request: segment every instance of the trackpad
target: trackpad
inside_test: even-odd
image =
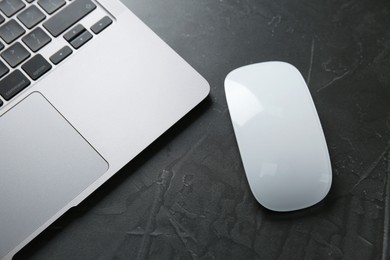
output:
[[[33,93],[9,111],[0,117],[0,235],[0,258],[10,251],[69,203],[86,188],[107,171],[109,165],[56,110],[40,93]]]

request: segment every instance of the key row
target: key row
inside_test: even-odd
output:
[[[31,84],[30,80],[19,70],[15,70],[10,74],[2,80],[0,82],[0,93],[4,99],[8,101],[17,94]],[[25,63],[21,68],[34,80],[38,79],[51,69],[52,67],[39,53],[31,59]]]
[[[8,17],[11,17],[26,7],[26,4],[21,0],[3,0],[5,1],[0,1],[0,9],[2,13]],[[48,14],[52,14],[67,3],[66,2],[65,0],[39,0],[38,5]],[[3,22],[4,21],[4,17],[0,17],[0,24],[2,19]],[[32,3],[34,1],[32,0],[27,0],[28,3]]]
[[[30,53],[20,42],[16,42],[0,54],[0,55],[13,69],[25,60],[30,57]],[[28,47],[33,53],[39,50],[49,43],[52,39],[39,27],[38,27],[24,37],[23,36],[22,40]],[[79,48],[87,42],[93,37],[91,33],[84,28],[81,24],[79,24],[64,35],[64,39],[68,41],[75,49]],[[92,26],[91,29],[95,34],[101,33],[100,32],[112,23],[112,20],[107,16],[106,16]],[[5,70],[6,66],[0,62],[0,78],[5,75],[8,71]],[[4,45],[0,45],[0,49],[4,48]],[[58,60],[55,57],[54,60]]]
[[[22,38],[22,41],[29,47],[31,51],[35,52],[42,48],[43,47],[51,41],[51,39],[39,26]],[[6,47],[0,41],[0,50],[4,49]],[[18,35],[19,38],[21,36],[19,34],[24,34],[24,31],[23,31],[18,34],[12,34],[14,38],[17,35]],[[0,37],[5,37],[1,32],[1,28],[0,31]],[[12,48],[12,47],[13,46],[9,47]]]
[[[5,77],[4,76],[10,72],[8,68],[0,59],[0,78],[4,77],[0,82],[0,95],[7,101],[8,101],[19,93],[32,83],[30,81],[18,68]],[[33,80],[37,80],[52,68],[49,62],[41,55],[37,54],[27,61],[21,67],[26,74]],[[13,68],[26,60],[32,55],[25,49],[21,43],[17,42],[1,53],[1,57]],[[88,31],[80,23],[64,35],[64,39],[67,40],[76,50],[90,40],[94,36]],[[72,50],[69,46],[65,46],[50,57],[51,62],[56,65],[72,54]],[[99,34],[103,30],[109,26],[113,21],[107,16],[105,16],[90,28],[95,34]],[[0,107],[4,104],[0,99]],[[43,31],[41,28],[35,28]]]
[[[88,14],[97,8],[90,0],[76,0],[67,6],[48,20],[42,24],[45,27],[49,33],[56,37],[61,34]],[[16,17],[24,24],[27,29],[31,29],[38,25],[41,22],[47,18],[34,4],[30,6]],[[0,37],[8,44],[12,43],[26,32],[24,28],[14,19],[12,19],[0,27]],[[12,5],[12,0],[5,1],[0,1],[0,7],[9,1]],[[0,16],[0,23],[4,22],[4,18]],[[4,44],[0,43],[0,49],[4,48]],[[5,6],[9,7],[9,4]]]

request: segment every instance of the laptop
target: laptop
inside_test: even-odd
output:
[[[146,26],[118,0],[0,0],[0,219],[0,259],[10,259],[17,252],[70,208],[77,205],[106,181],[207,96],[209,92],[209,84],[197,72]]]

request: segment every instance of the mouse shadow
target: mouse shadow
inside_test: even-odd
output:
[[[148,160],[164,150],[167,145],[177,136],[188,128],[209,110],[212,105],[212,101],[209,95],[205,99],[183,117],[145,149],[106,182],[83,201],[78,206],[71,208],[41,233],[18,252],[14,255],[13,259],[26,259],[38,254],[48,243],[61,234],[61,232],[86,214],[112,192],[118,188],[122,184],[134,173],[147,163]]]
[[[258,205],[259,209],[262,213],[264,218],[271,222],[286,222],[305,221],[306,219],[323,218],[327,214],[332,211],[334,204],[334,194],[332,186],[326,197],[315,205],[303,209],[287,212],[278,212],[270,210],[266,208],[259,204]]]

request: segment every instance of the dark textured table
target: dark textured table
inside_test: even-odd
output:
[[[84,202],[64,215],[17,255],[19,259],[293,259],[389,259],[390,167],[390,2],[385,0],[312,1],[308,0],[124,0],[127,6],[208,80],[211,86],[210,96]],[[228,72],[239,66],[270,60],[282,60],[293,64],[301,71],[309,86],[325,132],[333,166],[333,185],[326,199],[315,207],[291,213],[273,213],[260,206],[251,194],[243,169],[226,104],[223,82]]]

